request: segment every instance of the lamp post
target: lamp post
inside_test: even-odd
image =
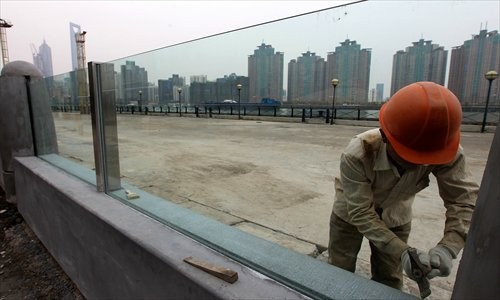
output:
[[[488,110],[488,108],[490,96],[492,81],[493,81],[497,78],[498,74],[496,71],[492,70],[490,71],[489,71],[484,75],[485,77],[489,82],[487,95],[486,102],[483,119],[481,130],[481,134],[482,133],[485,131],[485,127]]]
[[[238,90],[238,119],[241,119],[240,106],[241,108],[241,90],[242,86],[241,84],[237,84],[236,86]]]
[[[139,112],[142,112],[142,90],[140,90],[139,92],[138,90],[139,98],[139,104],[138,102],[139,106]]]
[[[336,88],[339,83],[339,79],[334,78],[334,79],[331,80],[331,85],[333,86],[333,90],[332,107],[332,115],[330,121],[330,125],[333,125],[333,122],[335,114],[335,102]]]
[[[182,88],[178,88],[177,90],[179,97],[179,116],[182,117],[181,101],[181,98]]]
[[[63,111],[66,112],[67,110],[67,106],[70,105],[71,101],[71,96],[67,96],[66,99],[67,97],[67,102],[63,103]]]

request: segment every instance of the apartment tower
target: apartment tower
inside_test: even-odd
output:
[[[333,88],[330,83],[333,78],[339,79],[339,83],[336,89],[335,103],[358,104],[368,103],[370,69],[371,61],[371,49],[361,49],[361,45],[354,41],[347,39],[336,47],[334,52],[329,52],[327,56],[326,68],[325,87],[327,89],[325,97],[327,101],[331,101],[333,97]]]
[[[500,36],[497,31],[480,30],[479,35],[474,35],[472,39],[465,41],[462,46],[453,47],[451,54],[448,87],[459,99],[463,105],[481,105],[485,104],[487,95],[489,82],[485,79],[484,74],[490,70],[494,70],[500,73]],[[490,95],[490,104],[496,105],[500,105],[500,79],[496,79],[492,83]]]
[[[248,60],[249,93],[249,102],[260,102],[262,98],[271,98],[282,101],[283,93],[284,53],[280,52],[275,52],[275,49],[270,45],[262,44],[254,51],[254,55],[249,55]]]
[[[431,81],[439,84],[444,85],[445,81],[447,58],[448,51],[444,50],[444,48],[436,44],[432,44],[431,40],[420,39],[411,46],[406,48],[406,50],[401,50],[394,54],[393,59],[391,85],[391,96],[403,87],[412,83],[422,81]]]
[[[307,51],[306,53],[302,53],[302,56],[292,60],[288,64],[288,76],[287,101],[290,103],[301,103],[320,102],[324,100],[325,96],[325,69],[326,65],[324,59],[314,53]]]

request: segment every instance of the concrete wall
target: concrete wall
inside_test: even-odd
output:
[[[29,225],[85,296],[91,299],[97,298],[128,299],[156,299],[173,298],[203,299],[226,298],[255,299],[260,298],[305,299],[308,298],[214,251],[106,195],[95,191],[95,187],[84,183],[36,157],[16,158],[15,175],[18,191],[18,208]],[[231,284],[188,265],[182,260],[190,256],[237,271],[240,279],[235,283]]]
[[[307,299],[311,297],[321,299],[415,299],[415,297],[292,251],[184,209],[180,211],[163,199],[155,205],[161,211],[164,204],[171,216],[194,232],[209,231],[203,239],[203,244],[150,217],[106,194],[96,192],[95,185],[88,184],[38,157],[16,157],[14,166],[16,183],[18,189],[18,208],[28,224],[53,256],[86,297],[90,299],[161,299],[165,298],[180,299],[271,299]],[[236,271],[240,279],[232,285],[187,264],[183,260],[189,256]],[[213,250],[214,242],[218,238],[220,253]],[[174,220],[165,220],[169,223],[176,224]],[[238,262],[229,257],[239,257]],[[286,282],[286,286],[279,282]]]

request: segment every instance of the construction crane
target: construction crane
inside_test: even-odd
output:
[[[0,40],[2,57],[3,65],[4,66],[9,62],[9,58],[7,40],[6,32],[5,28],[9,28],[13,26],[12,23],[3,19],[0,19]]]
[[[86,31],[81,32],[83,33],[76,32],[78,33],[75,33],[77,50],[77,55],[78,69],[82,69],[86,68],[86,64],[85,47],[85,37]]]
[[[34,44],[32,43],[30,43],[30,47],[32,52],[33,57],[38,56],[38,52]]]
[[[41,70],[38,51],[33,43],[30,43],[31,53],[32,51],[33,62],[35,66]]]
[[[77,61],[78,67],[77,71],[78,93],[78,101],[81,114],[90,114],[90,107],[88,95],[88,88],[86,72],[85,70],[86,66],[85,43],[85,39],[86,31],[75,33],[75,37],[77,52]]]

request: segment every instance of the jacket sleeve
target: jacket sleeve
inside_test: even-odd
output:
[[[433,172],[436,177],[438,183],[440,196],[443,200],[446,211],[446,217],[444,235],[442,239],[439,243],[445,246],[453,252],[454,259],[464,246],[469,228],[479,189],[479,185],[475,182],[471,173],[467,167],[464,154],[461,148],[460,148],[454,161],[449,164],[437,167]]]
[[[372,184],[366,174],[363,159],[359,158],[354,155],[342,154],[340,165],[340,170],[344,196],[346,200],[348,214],[349,218],[348,222],[357,227],[360,232],[380,250],[394,257],[400,257],[403,251],[409,247],[405,242],[400,239],[388,228],[375,211],[372,189]]]

